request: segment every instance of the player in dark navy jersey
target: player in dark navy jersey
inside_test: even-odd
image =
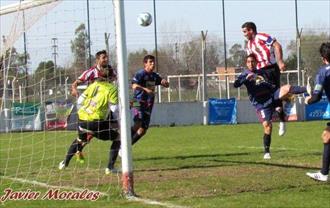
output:
[[[267,82],[275,85],[279,90],[280,86],[280,71],[284,71],[286,67],[283,60],[282,47],[280,43],[275,38],[268,34],[264,33],[257,32],[257,28],[254,22],[245,22],[242,26],[242,31],[244,35],[247,39],[246,48],[247,55],[253,54],[256,58],[256,69],[264,72],[263,76]],[[277,104],[276,110],[278,113],[280,121],[279,126],[279,135],[282,136],[286,133],[285,118],[285,114],[283,110],[283,105],[280,101]]]
[[[319,70],[316,76],[315,82],[315,86],[314,90],[311,94],[311,96],[305,98],[305,103],[308,104],[316,103],[321,99],[323,91],[324,91],[330,104],[330,42],[322,44],[320,48],[320,53],[324,64]],[[330,122],[328,122],[327,125],[322,134],[322,138],[324,146],[322,162],[322,167],[320,172],[312,173],[307,173],[308,176],[316,180],[323,181],[328,181],[329,170],[330,162]]]
[[[278,102],[287,99],[290,95],[294,94],[298,94],[306,92],[306,88],[297,86],[285,85],[278,89],[276,86],[266,81],[264,77],[263,71],[258,70],[255,68],[256,64],[256,59],[254,55],[250,54],[246,59],[247,69],[242,72],[234,82],[234,87],[239,87],[244,84],[247,89],[250,101],[255,108],[261,120],[262,124],[264,128],[264,134],[263,138],[264,144],[264,159],[271,159],[270,150],[272,127],[272,116],[275,111]]]
[[[143,58],[144,68],[137,71],[132,80],[132,88],[134,92],[132,104],[132,110],[134,118],[134,124],[132,128],[132,144],[136,143],[146,132],[149,126],[152,111],[154,103],[155,95],[155,87],[158,85],[168,88],[169,84],[166,80],[160,77],[160,75],[154,72],[155,64],[155,57],[151,55],[148,55]]]

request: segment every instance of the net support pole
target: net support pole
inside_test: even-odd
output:
[[[126,196],[134,196],[134,190],[133,186],[134,182],[133,177],[132,152],[130,127],[130,120],[129,103],[128,96],[129,98],[128,87],[128,75],[127,54],[126,39],[124,5],[124,1],[120,0],[114,0],[115,21],[116,35],[117,54],[118,70],[119,92],[120,122],[121,147],[122,155],[122,175],[123,191]]]

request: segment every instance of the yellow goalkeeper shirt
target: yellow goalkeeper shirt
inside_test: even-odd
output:
[[[105,81],[97,81],[92,84],[88,86],[88,88],[84,91],[82,95],[81,95],[84,99],[81,106],[78,111],[78,116],[80,120],[87,121],[105,120],[107,118],[109,110],[109,105],[114,104],[112,105],[118,104],[118,91],[117,87],[110,83]]]

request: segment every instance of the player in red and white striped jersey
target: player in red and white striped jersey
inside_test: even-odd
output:
[[[252,22],[245,22],[242,26],[242,31],[244,35],[247,39],[246,50],[248,55],[252,54],[256,57],[257,61],[257,70],[264,70],[264,77],[267,82],[272,84],[276,86],[276,88],[280,89],[280,73],[285,70],[285,64],[283,60],[282,46],[277,40],[268,34],[264,33],[257,33],[257,29],[256,25]],[[285,116],[282,103],[278,103],[278,107],[276,110],[279,114],[280,121],[279,135],[282,136],[285,134]]]
[[[72,90],[71,92],[73,96],[78,97],[79,95],[78,91],[77,90],[78,85],[82,84],[86,84],[88,85],[94,82],[95,79],[100,78],[104,76],[104,74],[109,74],[113,82],[116,78],[116,73],[114,69],[108,63],[108,56],[106,51],[104,50],[103,50],[96,53],[96,62],[95,66],[91,67],[90,69],[86,70],[79,76],[77,80],[73,82],[72,86]],[[105,72],[106,70],[110,72]]]

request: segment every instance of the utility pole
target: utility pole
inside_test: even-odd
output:
[[[204,34],[204,31],[201,31],[202,45],[202,70],[203,78],[202,76],[203,84],[203,92],[202,96],[203,106],[203,125],[207,125],[208,121],[207,123],[207,75],[205,67],[206,51],[206,44],[207,30]]]
[[[57,63],[57,55],[58,55],[57,51],[58,47],[57,42],[57,38],[52,38],[53,43],[52,47],[53,49],[53,53],[52,53],[54,60],[54,75],[55,83],[56,83],[56,79]],[[59,84],[60,86],[62,82],[61,81],[61,73],[59,70]],[[56,88],[56,84],[55,85]]]
[[[26,34],[25,17],[25,13],[23,9],[23,32],[24,30],[23,34],[24,50],[24,60],[25,76],[25,92],[26,102],[28,102],[28,75],[27,58],[27,53]]]
[[[225,28],[226,30],[225,23],[225,7],[224,0],[222,0],[222,11],[223,23],[223,27],[224,43],[224,57],[225,69],[225,73],[228,73],[227,66],[227,57],[226,40],[226,32]],[[227,99],[231,98],[230,97],[229,84],[229,80],[228,75],[224,76],[227,78],[225,78],[226,84],[226,89]]]
[[[89,6],[89,0],[87,0],[87,16],[88,32],[88,45],[89,61],[89,69],[92,65],[91,60],[91,40],[90,35],[91,37],[90,30],[90,21]]]

